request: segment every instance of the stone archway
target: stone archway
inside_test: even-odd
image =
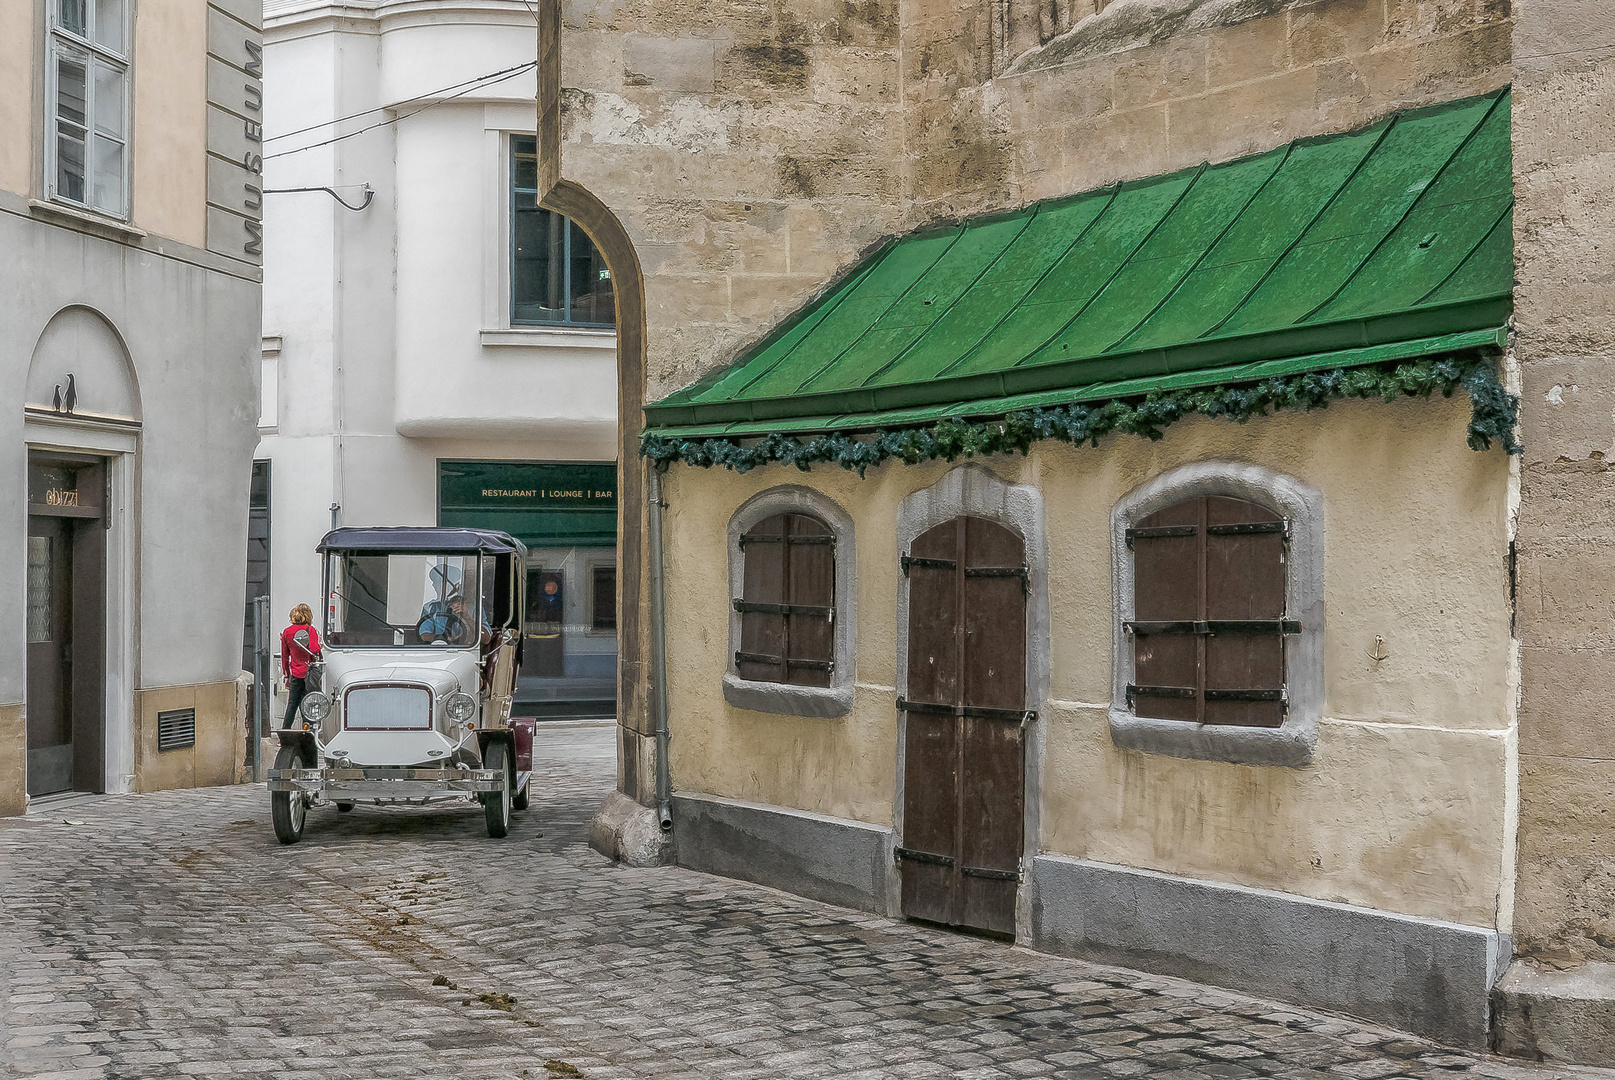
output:
[[[617,318],[618,440],[618,790],[639,805],[654,801],[654,737],[650,687],[650,647],[645,549],[648,504],[646,500],[648,463],[639,455],[638,438],[643,422],[646,381],[645,298],[643,273],[631,239],[617,216],[586,188],[561,179],[540,204],[573,220],[604,255],[613,278]]]

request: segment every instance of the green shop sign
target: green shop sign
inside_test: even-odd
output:
[[[440,461],[438,465],[438,521],[440,525],[493,529],[510,533],[529,547],[613,546],[616,539],[616,464],[512,462]]]

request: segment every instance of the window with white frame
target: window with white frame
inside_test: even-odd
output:
[[[511,136],[510,321],[513,326],[550,325],[607,328],[615,326],[614,284],[605,258],[583,230],[567,217],[540,206],[537,188],[537,148],[535,135]]]
[[[127,202],[130,0],[50,0],[50,23],[47,46],[47,159],[49,193],[53,199],[121,218],[127,215]]]

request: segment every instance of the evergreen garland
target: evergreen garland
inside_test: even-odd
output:
[[[1013,452],[1026,453],[1033,442],[1049,439],[1097,446],[1101,437],[1118,431],[1159,440],[1166,425],[1193,414],[1244,421],[1280,409],[1314,410],[1344,398],[1379,398],[1389,403],[1399,396],[1428,397],[1437,390],[1446,398],[1462,386],[1473,403],[1466,442],[1475,451],[1485,451],[1495,439],[1511,455],[1523,451],[1514,435],[1519,399],[1505,390],[1499,381],[1494,358],[1444,358],[1330,370],[1272,378],[1251,384],[1159,391],[1138,397],[1024,410],[980,422],[946,418],[929,426],[848,434],[839,432],[801,439],[775,433],[742,442],[727,437],[668,439],[646,431],[639,451],[662,469],[674,461],[702,467],[721,465],[740,473],[771,462],[789,463],[806,472],[818,462],[832,462],[859,474],[894,457],[906,463]]]

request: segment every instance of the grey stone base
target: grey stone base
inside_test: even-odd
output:
[[[645,807],[623,793],[614,791],[605,800],[590,824],[589,845],[601,854],[630,866],[642,867],[666,865],[672,861],[672,846],[668,836],[661,831],[656,809]]]
[[[685,794],[672,797],[676,863],[695,870],[754,882],[822,901],[879,914],[888,914],[892,858],[890,828],[773,806],[766,806],[702,795]]]
[[[1508,940],[1493,929],[1467,926],[1221,883],[1200,881],[1058,856],[1038,856],[1032,867],[1032,948],[1176,976],[1306,1006],[1341,1012],[1453,1045],[1479,1049],[1487,1045],[1488,995],[1508,953]]]
[[[1615,964],[1589,962],[1568,971],[1542,970],[1524,961],[1514,961],[1493,992],[1493,1048],[1499,1053],[1536,1060],[1609,1067],[1615,1066]]]

